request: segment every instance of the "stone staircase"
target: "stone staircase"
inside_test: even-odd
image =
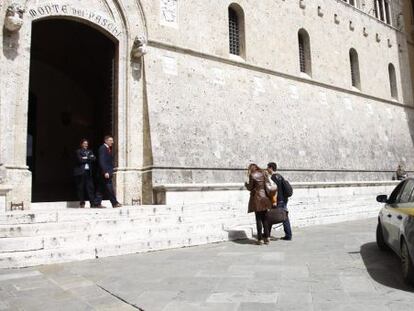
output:
[[[240,207],[236,204],[210,204],[203,204],[168,206],[164,205],[154,206],[137,206],[123,207],[119,209],[94,209],[54,208],[50,205],[40,206],[29,211],[22,211],[4,214],[0,215],[0,268],[22,267],[96,258],[117,255],[191,246],[238,239],[244,239],[252,236],[254,217],[246,214],[245,206]]]
[[[66,202],[32,204],[32,211],[25,211],[0,214],[0,268],[21,267],[95,258],[125,254],[191,246],[251,237],[255,226],[254,214],[247,214],[248,192],[238,187],[234,190],[201,190],[190,194],[179,189],[168,196],[169,205],[139,206],[129,206],[118,209],[91,209],[67,208],[77,206]],[[397,182],[379,182],[296,183],[293,197],[289,202],[289,217],[294,227],[309,226],[376,217],[382,205],[375,201],[377,194],[390,194]],[[198,198],[204,202],[194,202]],[[203,204],[207,199],[212,201]]]

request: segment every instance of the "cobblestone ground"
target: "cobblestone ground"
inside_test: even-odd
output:
[[[391,253],[380,252],[374,243],[376,219],[305,228],[294,230],[294,241],[273,240],[269,246],[258,246],[249,241],[231,242],[191,248],[125,256],[15,270],[0,270],[0,310],[126,310],[165,311],[210,310],[214,311],[253,310],[289,310],[349,310],[368,311],[393,310],[397,311],[414,310],[414,291],[402,283],[399,259]]]

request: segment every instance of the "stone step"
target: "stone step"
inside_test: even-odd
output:
[[[247,237],[248,233],[241,234],[238,238],[230,238],[227,232],[222,231],[218,233],[207,235],[199,234],[188,237],[174,237],[166,239],[152,239],[146,242],[145,240],[131,243],[117,244],[102,246],[96,248],[96,256],[101,257],[116,256],[131,253],[136,253],[150,251],[162,250],[181,247],[188,247],[193,246],[239,239],[244,239]]]
[[[23,211],[10,213],[4,215],[0,215],[0,225],[26,224],[33,223],[76,221],[82,219],[87,218],[90,220],[101,220],[117,218],[135,218],[138,216],[152,216],[177,215],[175,214],[185,215],[197,213],[198,214],[204,214],[224,212],[238,211],[238,207],[225,206],[218,208],[216,206],[204,205],[193,207],[179,206],[167,207],[163,206],[159,207],[125,207],[118,209],[114,209],[110,208],[106,209],[69,209],[56,211],[26,212]]]
[[[88,246],[101,243],[122,243],[129,240],[151,239],[155,237],[162,237],[167,238],[176,235],[190,236],[195,233],[201,233],[210,234],[227,229],[222,222],[216,223],[180,224],[182,225],[166,226],[138,227],[121,230],[90,232],[69,232],[56,235],[10,238],[0,239],[0,253],[49,249],[80,246],[78,245]]]
[[[360,206],[350,207],[345,210],[336,208],[332,208],[331,206],[322,206],[316,207],[312,208],[303,208],[299,210],[295,210],[294,208],[289,208],[291,216],[293,215],[299,219],[309,219],[317,217],[321,218],[334,216],[341,217],[345,217],[348,215],[353,215],[363,213],[378,213],[381,207]]]
[[[12,225],[19,224],[36,223],[53,222],[57,222],[57,213],[53,212],[45,212],[37,213],[25,212],[15,211],[17,212],[9,213],[11,212],[1,215],[0,216],[0,225]]]
[[[131,229],[142,227],[183,224],[206,223],[204,222],[215,223],[220,222],[220,220],[231,222],[236,220],[242,224],[249,223],[250,216],[243,215],[241,216],[234,213],[227,214],[198,215],[197,217],[191,215],[183,216],[176,215],[154,216],[126,219],[115,219],[107,220],[66,222],[44,223],[13,225],[0,225],[0,240],[4,238],[22,237],[41,236],[54,235],[65,232],[75,232],[79,233],[86,232],[104,232],[112,230]]]
[[[164,249],[185,247],[224,241],[249,238],[251,237],[251,228],[240,228],[233,229],[233,233],[223,231],[213,234],[208,234],[198,233],[190,237],[184,236],[155,237],[149,240],[147,239],[111,244],[106,243],[93,246],[81,246],[71,248],[67,248],[44,250],[37,250],[25,252],[5,253],[0,254],[0,269],[5,268],[14,268],[56,263],[89,259],[142,252],[154,251]]]

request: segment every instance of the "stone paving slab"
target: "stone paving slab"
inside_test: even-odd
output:
[[[258,246],[252,241],[248,240],[214,244],[191,248],[122,256],[77,262],[20,269],[0,270],[0,310],[87,310],[204,311],[270,311],[333,311],[361,311],[412,311],[414,303],[414,290],[402,282],[399,259],[393,254],[379,251],[375,244],[375,219],[337,224],[296,229],[292,242],[273,239],[269,245]]]

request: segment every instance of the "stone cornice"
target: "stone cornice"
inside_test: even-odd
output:
[[[0,195],[6,195],[11,189],[12,191],[12,187],[8,185],[0,185]]]

